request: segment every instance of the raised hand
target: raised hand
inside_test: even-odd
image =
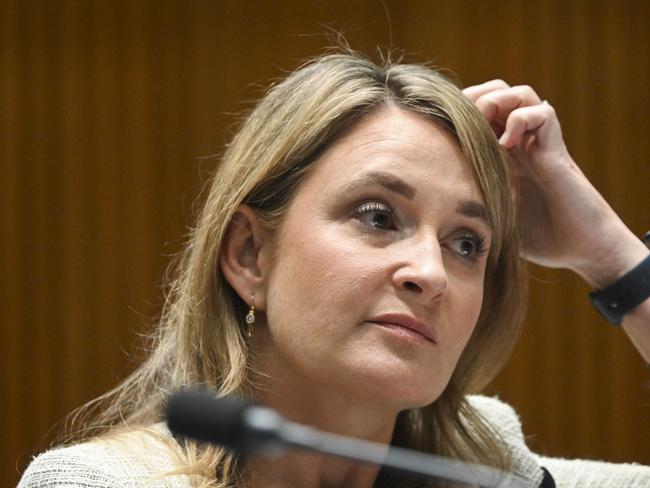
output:
[[[649,251],[624,224],[585,176],[570,156],[563,139],[561,127],[554,109],[549,103],[543,101],[530,86],[510,86],[502,80],[493,80],[482,84],[466,88],[464,92],[475,104],[490,123],[503,148],[508,152],[514,173],[517,177],[518,191],[519,223],[523,255],[531,261],[548,267],[564,267],[575,271],[596,288],[605,287],[637,264]]]
[[[650,252],[641,241],[632,233],[588,180],[570,156],[563,139],[560,123],[552,106],[541,100],[534,90],[527,86],[510,86],[502,80],[493,80],[483,84],[466,88],[464,92],[485,116],[511,161],[513,172],[517,176],[518,224],[522,240],[522,254],[531,261],[545,266],[569,268],[579,274],[595,289],[605,289],[639,264]],[[650,297],[623,318],[622,327],[645,361],[650,363]]]

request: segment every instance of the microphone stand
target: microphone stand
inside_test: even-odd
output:
[[[182,390],[169,397],[167,408],[167,423],[172,433],[223,446],[244,453],[280,453],[288,448],[309,450],[369,464],[381,466],[388,471],[418,480],[429,479],[443,479],[486,488],[534,488],[523,479],[494,468],[402,448],[320,431],[314,428],[286,420],[270,408],[245,405],[241,399],[234,397],[219,398],[207,390]]]
[[[282,447],[309,450],[360,462],[380,466],[390,472],[417,480],[430,479],[443,479],[486,488],[533,488],[529,483],[509,473],[490,467],[412,450],[320,431],[311,427],[284,420],[277,425],[273,419],[267,417],[266,408],[250,407],[245,414],[246,420],[252,427],[263,431],[269,427],[273,428],[278,443],[268,447],[269,451],[278,453]]]

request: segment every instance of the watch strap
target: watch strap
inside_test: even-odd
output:
[[[650,254],[641,263],[627,273],[614,283],[602,291],[597,291],[590,294],[590,299],[597,310],[612,324],[618,325],[626,314],[630,312],[650,296]]]

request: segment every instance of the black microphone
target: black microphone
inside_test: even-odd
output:
[[[304,449],[380,466],[395,473],[418,479],[442,479],[487,488],[532,488],[530,484],[511,474],[489,467],[411,450],[319,431],[313,428],[286,420],[270,408],[249,405],[236,396],[218,397],[206,390],[188,389],[174,393],[167,401],[167,424],[173,434],[222,446],[243,454],[259,453],[278,454],[289,448]]]

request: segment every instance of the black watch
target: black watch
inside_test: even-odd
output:
[[[630,312],[644,301],[650,296],[650,254],[641,263],[627,273],[614,283],[602,291],[596,291],[590,294],[590,299],[595,307],[610,323],[618,325],[626,314]],[[650,248],[650,230],[642,237],[642,241]]]

